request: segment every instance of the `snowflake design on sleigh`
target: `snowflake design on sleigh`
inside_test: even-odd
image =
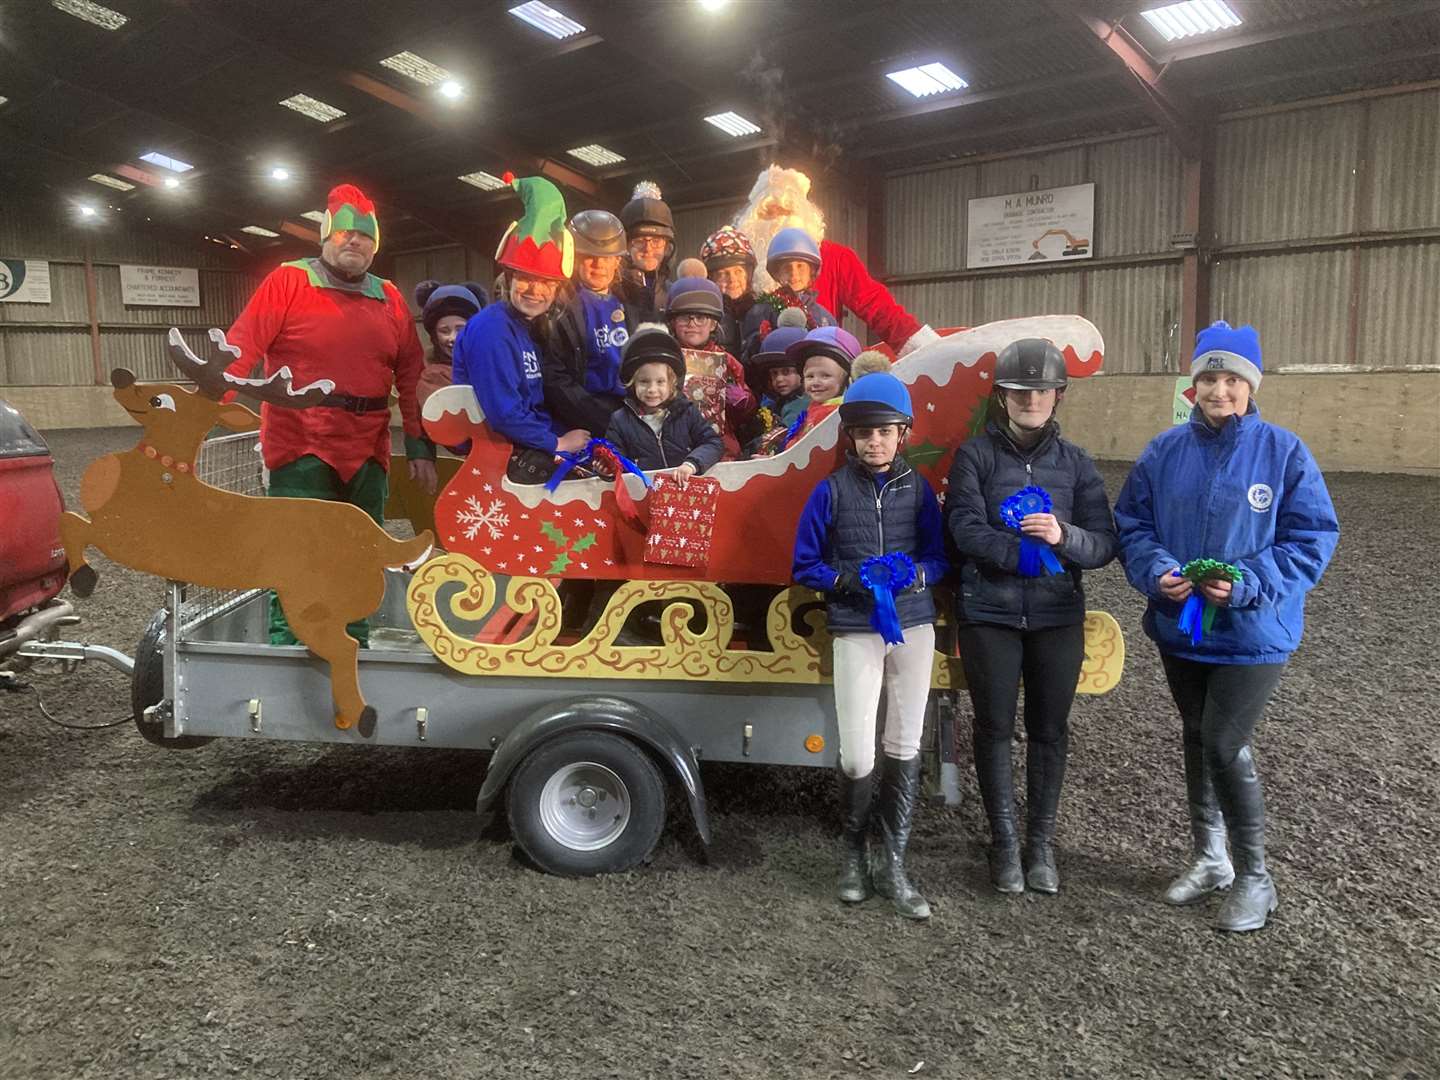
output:
[[[479,498],[473,495],[466,498],[464,506],[456,511],[456,524],[462,529],[466,539],[473,540],[477,538],[482,530],[486,530],[492,540],[499,540],[502,535],[501,530],[509,527],[510,521],[509,513],[504,512],[504,503],[500,498],[493,499],[487,506],[483,506]]]

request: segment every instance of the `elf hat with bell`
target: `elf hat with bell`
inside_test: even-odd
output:
[[[574,264],[574,240],[566,226],[566,211],[562,195],[553,183],[542,177],[517,178],[507,171],[502,178],[520,195],[525,209],[519,220],[513,222],[502,238],[496,253],[496,260],[502,267],[549,280],[561,281],[570,278]]]
[[[359,188],[351,184],[339,184],[328,193],[327,206],[321,228],[321,239],[325,240],[333,233],[339,231],[357,231],[371,237],[378,252],[380,239],[379,227],[374,204]]]

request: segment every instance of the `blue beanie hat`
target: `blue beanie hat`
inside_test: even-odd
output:
[[[1204,371],[1224,371],[1233,373],[1245,379],[1250,385],[1252,393],[1258,391],[1263,371],[1259,338],[1256,330],[1249,325],[1233,328],[1223,320],[1215,322],[1197,334],[1196,347],[1190,370],[1192,381]]]

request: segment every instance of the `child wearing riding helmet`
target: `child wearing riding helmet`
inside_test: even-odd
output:
[[[568,225],[575,244],[574,297],[558,315],[543,360],[543,381],[546,406],[559,425],[603,433],[626,391],[619,377],[621,353],[634,324],[619,288],[620,263],[626,251],[626,234],[620,219],[607,211],[591,209],[574,214]]]
[[[719,287],[723,295],[724,312],[717,335],[719,345],[734,357],[742,358],[744,341],[741,331],[744,319],[756,301],[751,287],[757,262],[751,242],[745,234],[731,225],[725,225],[713,232],[701,245],[699,257],[704,264],[706,276]]]
[[[1001,893],[1057,893],[1059,882],[1053,851],[1056,818],[1068,751],[1068,718],[1084,657],[1085,603],[1081,571],[1101,568],[1116,556],[1116,531],[1102,481],[1090,456],[1061,437],[1055,417],[1068,380],[1064,357],[1051,341],[1035,338],[1016,341],[1002,349],[995,363],[991,417],[984,431],[958,448],[947,482],[946,523],[960,573],[955,599],[958,642],[974,713],[973,744],[978,784],[990,829],[989,867],[992,884]],[[1025,697],[1027,816],[1023,866],[1017,828],[1011,762],[1017,703],[1022,679]]]
[[[795,543],[793,574],[795,580],[825,594],[834,655],[833,671],[839,743],[843,843],[837,893],[842,902],[862,902],[873,890],[890,899],[899,915],[914,919],[929,918],[929,904],[907,877],[905,859],[920,782],[919,748],[933,665],[935,608],[930,589],[947,573],[941,513],[933,489],[901,456],[914,417],[908,388],[892,374],[876,372],[852,384],[839,407],[842,426],[851,446],[845,464],[815,488],[802,512]],[[872,863],[867,851],[875,773],[877,710],[882,687],[887,697],[878,811],[883,846]]]
[[[779,313],[788,308],[797,308],[805,312],[807,329],[838,324],[837,318],[817,301],[814,283],[820,272],[821,258],[818,244],[802,228],[790,227],[779,231],[770,243],[767,253],[767,269],[778,285],[772,292],[760,295],[743,320],[741,331],[747,356],[757,350],[765,334],[778,325]]]
[[[807,401],[803,415],[789,428],[777,451],[791,445],[832,413],[839,405],[851,381],[852,365],[861,351],[858,340],[841,326],[823,326],[811,330],[801,339],[786,348],[786,357],[801,373],[802,385]]]
[[[683,349],[687,370],[683,393],[695,403],[723,440],[726,461],[740,457],[740,445],[737,433],[756,411],[756,400],[745,379],[745,372],[739,361],[716,343],[716,334],[723,314],[722,295],[718,286],[702,276],[679,277],[670,287],[666,315],[673,335]]]
[[[1321,471],[1305,444],[1293,433],[1262,420],[1253,398],[1263,378],[1259,336],[1251,326],[1231,327],[1222,320],[1199,332],[1190,370],[1197,400],[1188,423],[1162,432],[1141,452],[1121,492],[1116,508],[1127,578],[1148,599],[1143,628],[1156,644],[1182,725],[1184,766],[1193,844],[1193,863],[1168,886],[1163,899],[1171,905],[1197,904],[1214,891],[1230,888],[1214,922],[1216,930],[1240,932],[1262,929],[1279,901],[1265,858],[1265,804],[1252,746],[1256,726],[1302,636],[1306,593],[1318,583],[1338,543],[1339,523]],[[1234,862],[1226,852],[1227,833]]]
[[[780,325],[765,336],[758,351],[752,357],[746,370],[752,385],[760,387],[761,395],[755,417],[747,432],[746,451],[748,456],[767,456],[777,451],[780,440],[804,413],[810,401],[804,392],[800,365],[785,354],[788,347],[804,338],[807,332],[803,312],[789,308],[779,316]]]
[[[612,415],[605,437],[644,471],[673,469],[681,481],[698,473],[704,473],[721,459],[724,447],[720,435],[690,400],[680,392],[686,373],[686,361],[677,340],[661,324],[641,324],[623,349],[620,376],[627,390],[622,406]]]
[[[425,280],[416,285],[414,291],[415,304],[421,310],[421,322],[433,346],[425,358],[425,365],[416,389],[417,400],[421,406],[431,394],[452,383],[453,354],[454,344],[466,322],[485,306],[485,287],[473,282],[443,285],[436,280]]]

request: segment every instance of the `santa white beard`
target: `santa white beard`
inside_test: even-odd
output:
[[[824,238],[825,225],[822,210],[807,198],[811,183],[805,173],[772,165],[759,175],[745,206],[736,217],[734,225],[749,238],[759,263],[754,275],[753,290],[757,295],[772,291],[778,286],[765,267],[770,243],[778,232],[789,227],[801,228],[819,244]]]

